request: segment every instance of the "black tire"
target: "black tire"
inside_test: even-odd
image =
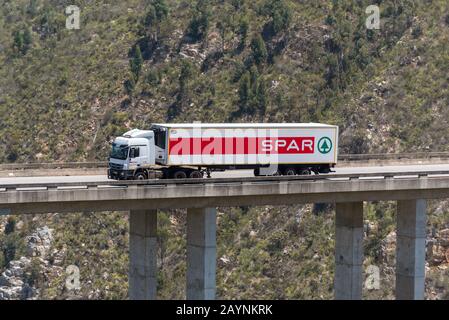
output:
[[[194,170],[190,172],[189,177],[189,178],[194,179],[202,179],[203,177],[203,173],[201,171],[197,170]]]
[[[300,169],[299,171],[299,175],[304,175],[302,176],[307,175],[311,175],[311,171],[308,169]]]
[[[146,174],[143,172],[137,172],[134,176],[134,180],[146,180],[147,178]]]
[[[187,177],[187,173],[183,170],[178,170],[173,173],[173,178],[176,179],[186,179]]]
[[[290,167],[286,167],[288,168],[284,169],[283,174],[286,176],[291,176],[296,175],[296,171],[295,168]]]
[[[321,173],[328,174],[332,171],[331,170],[329,166],[325,166],[327,167],[318,168],[320,169],[318,170],[317,174]]]
[[[254,176],[256,177],[260,176],[260,170],[261,169],[257,168],[255,169],[254,170]]]

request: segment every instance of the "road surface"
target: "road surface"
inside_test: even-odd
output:
[[[428,171],[449,171],[449,164],[435,164],[431,165],[408,165],[386,166],[348,167],[339,167],[335,168],[336,173],[343,174],[349,174],[384,173],[392,173]],[[95,182],[108,181],[107,175],[84,175],[82,176],[56,176],[34,177],[14,177],[0,178],[0,186],[11,184],[55,183],[72,182]],[[233,170],[235,171],[216,172],[212,173],[212,178],[227,178],[250,177],[254,176],[252,170]]]

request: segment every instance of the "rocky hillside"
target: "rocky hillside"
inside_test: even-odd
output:
[[[317,205],[218,209],[218,253],[217,296],[222,299],[333,299],[334,241],[334,215],[332,206]],[[37,216],[33,218],[29,216],[3,219],[0,240],[3,250],[2,272],[0,276],[0,299],[127,299],[128,243],[128,218],[126,213],[105,213],[101,214],[82,214]],[[365,253],[364,268],[367,275],[371,267],[379,268],[381,285],[377,288],[365,284],[364,299],[394,299],[395,267],[395,248],[394,203],[373,203],[365,205]],[[158,297],[162,299],[183,299],[185,295],[186,246],[185,233],[186,224],[184,211],[159,212]],[[449,212],[447,203],[431,202],[427,234],[426,295],[427,299],[449,299]],[[80,273],[78,289],[70,289],[66,284],[71,275],[70,266],[76,266]]]
[[[449,5],[447,1],[390,0],[378,1],[381,11],[381,30],[367,30],[365,9],[373,1],[208,0],[152,0],[106,1],[0,0],[0,162],[105,160],[112,137],[134,127],[145,128],[151,122],[179,122],[199,120],[204,122],[315,121],[337,124],[341,129],[341,152],[363,153],[375,152],[448,151]],[[128,225],[126,213],[82,214],[3,217],[0,239],[0,294],[0,298],[93,298],[125,298],[127,294]],[[220,298],[324,299],[332,297],[334,216],[332,206],[306,206],[220,209],[219,222],[218,294]],[[364,291],[367,298],[392,298],[394,283],[394,203],[372,203],[366,205],[366,266],[375,265],[381,269],[381,289]],[[182,298],[184,294],[185,260],[185,211],[161,212],[159,225],[160,263],[159,293],[161,298]],[[431,202],[428,226],[427,298],[449,298],[448,245],[449,211],[446,202]],[[73,3],[80,7],[80,30],[65,29],[65,8]],[[80,271],[80,290],[68,290],[66,267],[76,265]]]
[[[111,137],[131,127],[145,127],[156,121],[319,121],[338,124],[342,131],[342,152],[446,151],[447,147],[448,59],[448,3],[444,0],[427,1],[397,0],[381,1],[381,30],[368,30],[365,25],[367,1],[340,1],[236,0],[230,1],[132,0],[124,2],[75,1],[81,11],[80,30],[66,30],[65,25],[65,8],[74,1],[26,0],[11,1],[1,0],[0,5],[0,162],[105,159]]]

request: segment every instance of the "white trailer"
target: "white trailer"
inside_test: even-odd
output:
[[[338,126],[312,123],[302,124],[297,123],[281,124],[211,124],[195,123],[193,124],[153,124],[149,130],[132,130],[114,140],[109,162],[108,177],[116,179],[146,179],[151,176],[150,171],[159,170],[164,178],[201,178],[205,172],[210,177],[210,171],[238,169],[254,169],[255,175],[289,175],[318,173],[327,173],[337,164],[338,138]]]

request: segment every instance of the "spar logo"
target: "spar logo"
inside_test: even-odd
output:
[[[331,151],[333,146],[332,143],[331,139],[327,137],[324,137],[319,140],[317,145],[318,151],[322,154],[327,154]]]
[[[312,154],[314,149],[314,138],[292,137],[284,137],[282,138],[275,138],[261,139],[261,148],[260,148],[263,153],[286,154]]]

